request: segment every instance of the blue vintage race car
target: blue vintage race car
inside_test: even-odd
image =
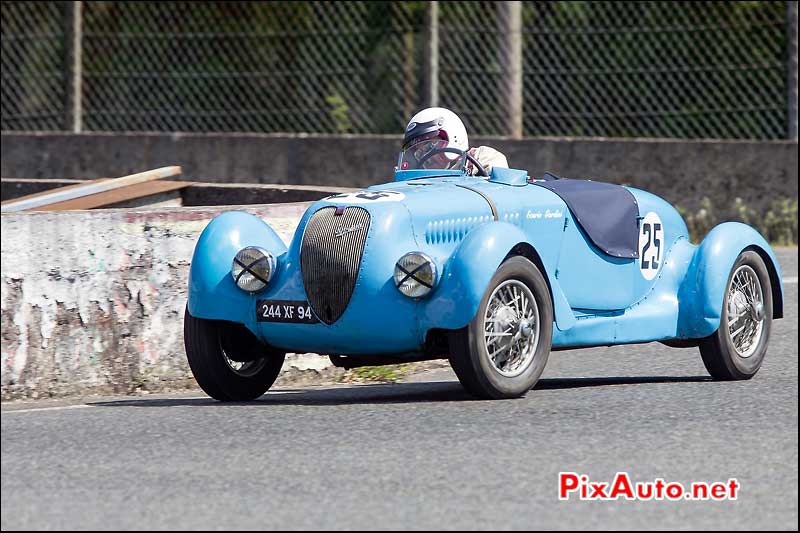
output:
[[[304,215],[288,248],[268,225],[253,215],[232,210],[212,219],[200,237],[192,258],[185,326],[185,347],[192,372],[205,393],[221,401],[253,400],[267,391],[277,377],[287,352],[328,354],[336,366],[349,367],[448,358],[462,385],[481,399],[523,396],[539,379],[552,349],[660,341],[674,347],[698,346],[708,372],[716,379],[749,379],[757,372],[766,353],[772,320],[783,316],[783,290],[778,262],[768,243],[755,229],[740,223],[723,223],[712,230],[698,247],[690,243],[686,225],[676,210],[661,198],[640,190],[585,180],[560,179],[548,174],[535,180],[522,170],[494,168],[489,176],[468,154],[458,151],[454,170],[416,168],[396,171],[394,182],[326,198],[313,204]],[[472,177],[465,170],[470,163],[484,176]]]

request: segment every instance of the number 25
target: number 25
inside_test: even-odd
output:
[[[652,268],[653,269],[658,269],[659,265],[658,261],[661,254],[661,241],[657,236],[662,227],[661,224],[655,223],[657,224],[644,223],[642,229],[642,234],[647,233],[647,240],[642,250],[642,257],[641,268],[645,270]],[[652,267],[651,267],[646,255],[651,246],[655,246],[655,255],[652,259]]]

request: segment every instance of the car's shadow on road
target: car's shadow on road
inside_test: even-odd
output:
[[[278,389],[269,392],[257,400],[250,402],[218,402],[209,398],[151,398],[118,400],[89,403],[88,405],[99,407],[143,407],[147,408],[189,406],[244,406],[255,407],[267,405],[319,405],[324,406],[356,404],[429,403],[479,401],[465,392],[457,381],[440,382],[429,382],[369,384],[353,386],[334,386],[326,388]],[[533,391],[564,390],[592,387],[706,382],[712,379],[707,376],[643,376],[639,377],[574,378],[557,378],[541,379]]]

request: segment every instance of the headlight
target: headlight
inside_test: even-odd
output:
[[[276,261],[273,255],[264,249],[257,247],[246,247],[238,252],[233,261],[231,272],[233,278],[238,287],[243,290],[250,292],[256,292],[261,290],[266,287],[275,271],[276,265]]]
[[[412,298],[420,298],[425,296],[435,287],[437,280],[437,273],[436,266],[432,259],[426,255],[420,252],[412,252],[405,255],[396,263],[394,271],[394,277],[395,285],[401,293]]]

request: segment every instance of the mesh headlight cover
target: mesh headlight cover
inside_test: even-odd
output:
[[[394,271],[394,278],[395,284],[401,293],[412,298],[420,298],[426,296],[435,286],[437,279],[437,275],[436,266],[432,259],[420,252],[412,252],[405,255],[396,263]]]
[[[233,278],[238,287],[243,290],[250,292],[256,292],[262,290],[269,282],[275,270],[275,258],[267,251],[257,247],[248,247],[239,251],[236,255],[233,262],[231,272]]]

